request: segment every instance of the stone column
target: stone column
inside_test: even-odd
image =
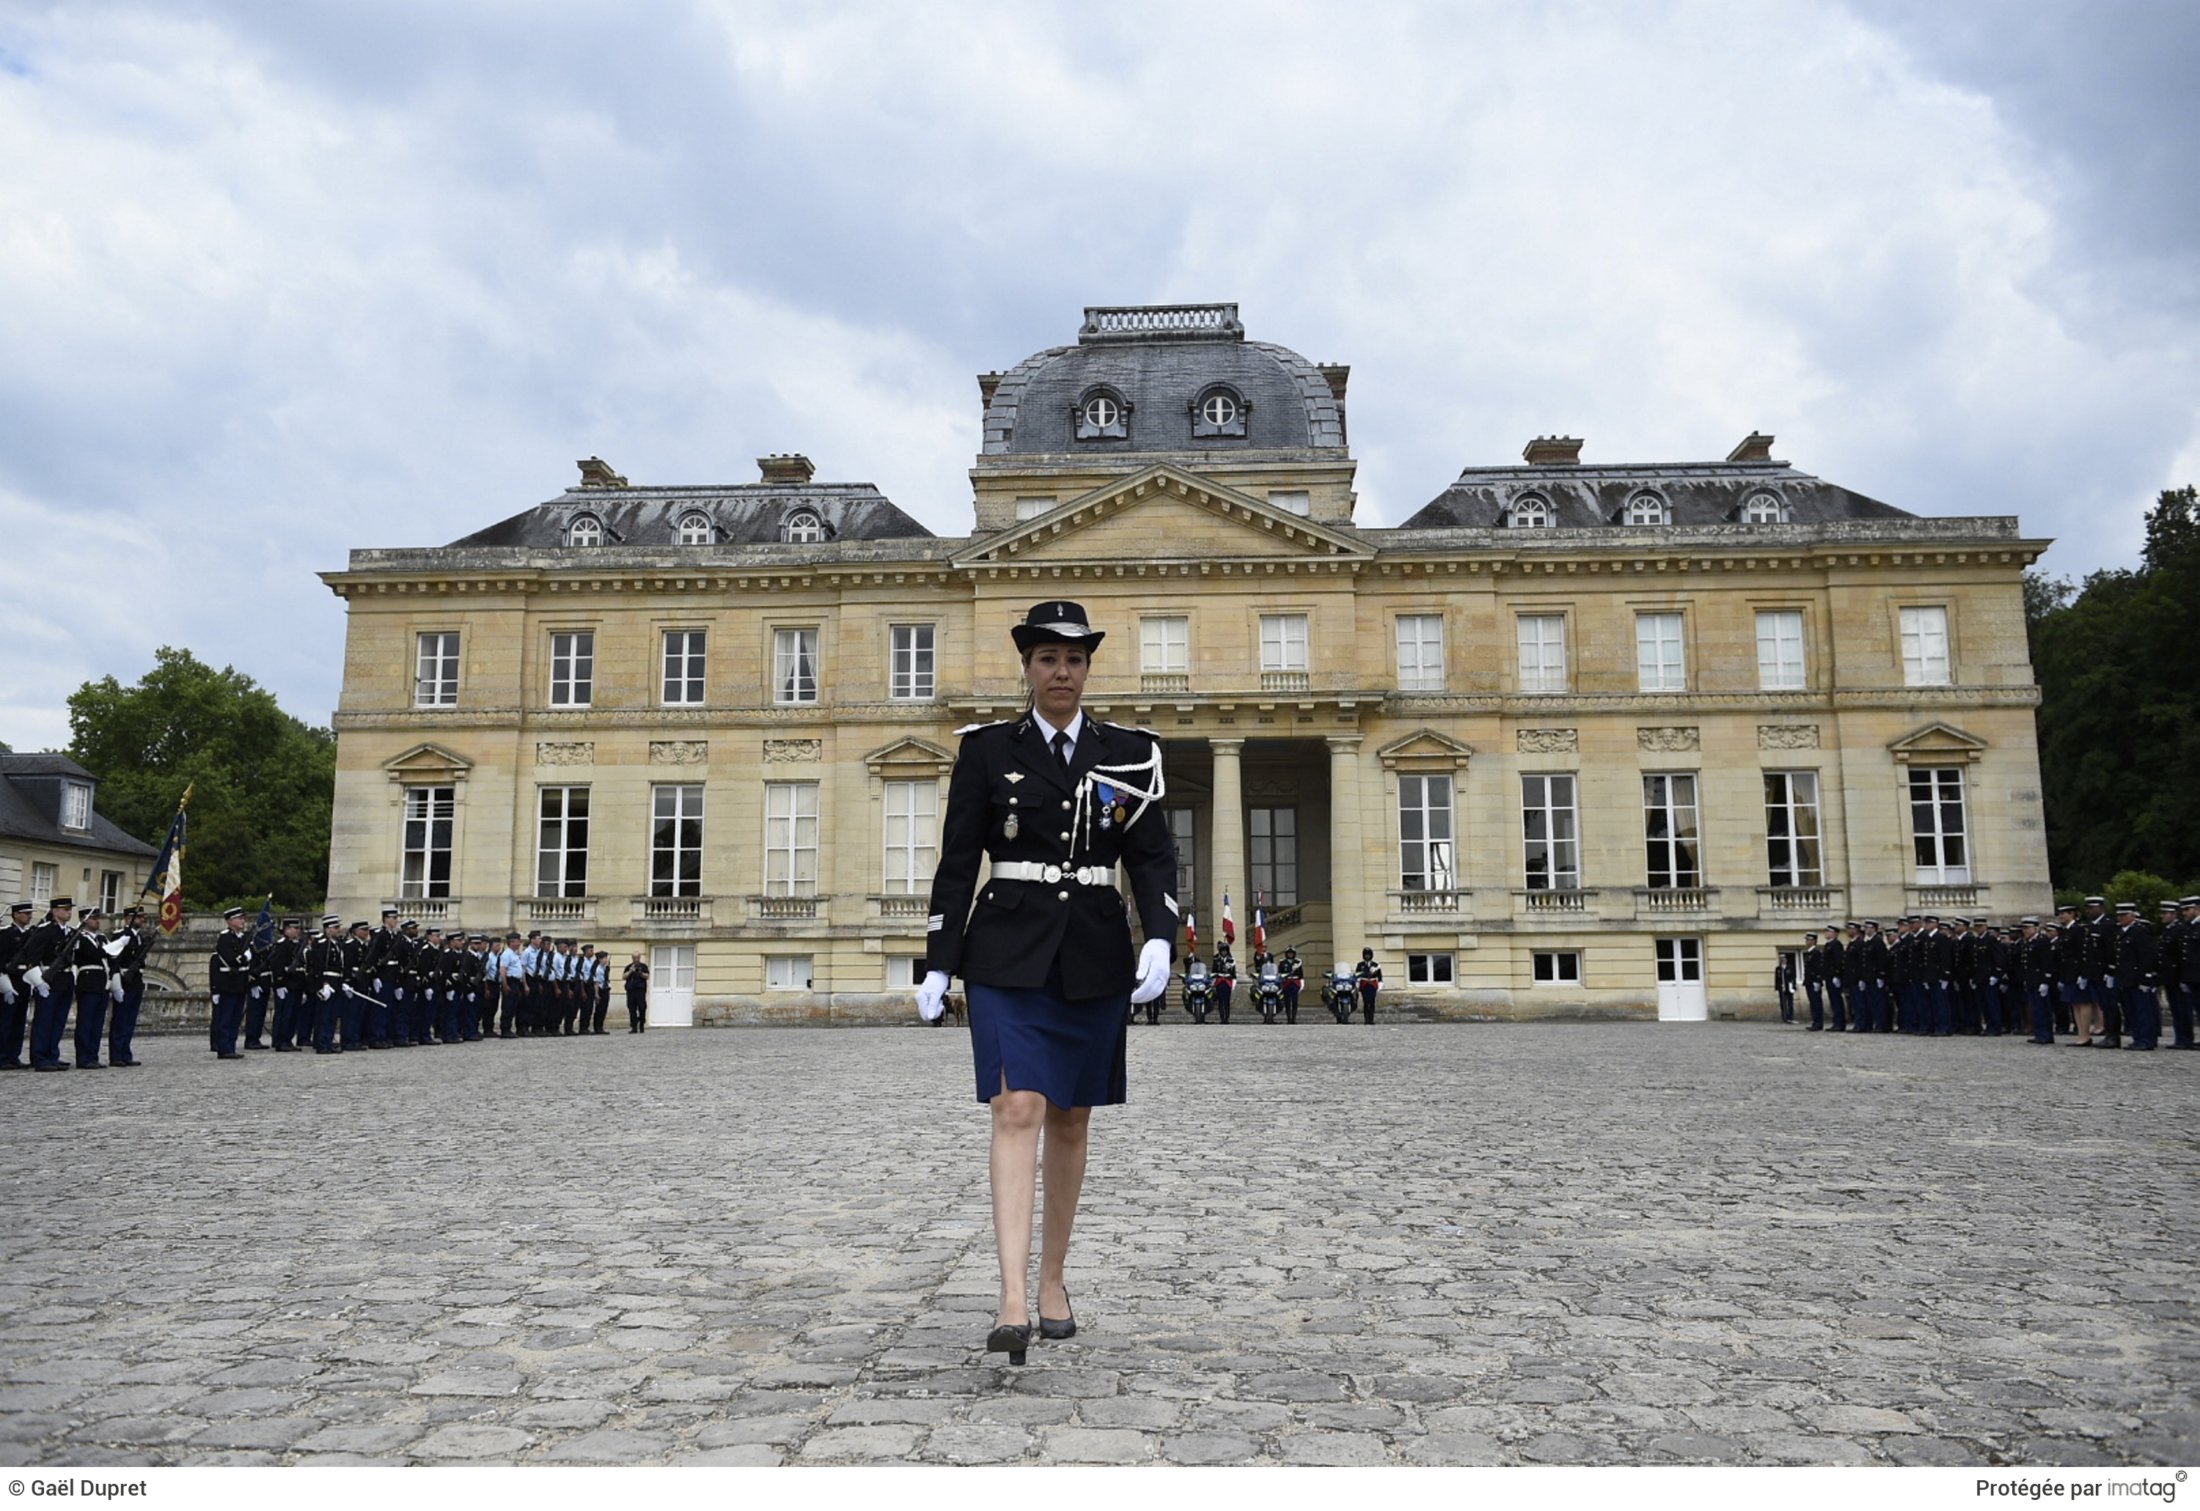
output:
[[[1250,914],[1245,882],[1244,813],[1242,798],[1240,756],[1244,740],[1235,738],[1209,740],[1213,765],[1210,843],[1212,896],[1207,937],[1209,951],[1222,940],[1221,899],[1226,888],[1232,895],[1233,909],[1249,927]]]
[[[1367,941],[1368,878],[1363,849],[1358,759],[1361,737],[1357,735],[1331,735],[1326,738],[1330,755],[1331,865],[1331,911],[1334,941],[1333,960],[1355,962]],[[1325,976],[1332,961],[1313,963]]]

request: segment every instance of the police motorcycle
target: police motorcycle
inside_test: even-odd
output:
[[[1355,979],[1349,966],[1340,962],[1335,964],[1322,989],[1321,998],[1324,1007],[1329,1010],[1340,1025],[1349,1022],[1356,1005],[1356,990]]]
[[[1184,976],[1184,1007],[1197,1023],[1204,1023],[1214,1004],[1215,985],[1206,963],[1194,957],[1188,964]]]
[[[1259,1010],[1263,1023],[1272,1024],[1276,1022],[1283,1009],[1283,985],[1279,967],[1272,959],[1261,964],[1253,989],[1253,1004]]]

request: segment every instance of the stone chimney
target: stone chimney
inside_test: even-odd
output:
[[[1771,460],[1770,451],[1774,439],[1772,435],[1753,431],[1740,442],[1726,458],[1727,462],[1765,462]]]
[[[630,486],[625,476],[617,474],[601,457],[593,457],[577,461],[581,476],[581,486],[585,488],[624,488]]]
[[[981,405],[989,409],[996,391],[1006,374],[996,371],[977,375],[977,379],[981,392]]]
[[[1531,440],[1524,449],[1523,458],[1528,465],[1578,465],[1583,443],[1582,439],[1557,436],[1539,437]]]
[[[807,457],[800,454],[774,454],[758,459],[762,483],[800,486],[811,482],[815,474],[814,464]]]

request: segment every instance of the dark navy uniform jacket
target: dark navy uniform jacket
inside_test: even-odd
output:
[[[926,967],[982,985],[1011,989],[1042,988],[1058,958],[1064,995],[1069,1001],[1123,995],[1137,980],[1127,901],[1112,884],[1083,884],[1065,874],[1060,881],[990,879],[978,886],[981,861],[1038,863],[1064,869],[1125,867],[1145,938],[1173,943],[1181,912],[1173,891],[1177,866],[1173,842],[1158,802],[1144,807],[1122,784],[1151,791],[1159,774],[1157,735],[1096,720],[1087,713],[1066,770],[1048,742],[1051,729],[1034,715],[967,731],[952,773],[929,909]],[[1104,808],[1097,790],[1087,794],[1085,817],[1078,821],[1078,789],[1096,780],[1114,786],[1128,822],[1099,822]],[[1118,779],[1094,767],[1136,766],[1153,758],[1151,769]]]

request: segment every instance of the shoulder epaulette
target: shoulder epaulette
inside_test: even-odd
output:
[[[956,737],[966,736],[978,731],[1004,725],[1013,721],[1005,720],[983,721],[967,725],[957,729],[953,732]]]

